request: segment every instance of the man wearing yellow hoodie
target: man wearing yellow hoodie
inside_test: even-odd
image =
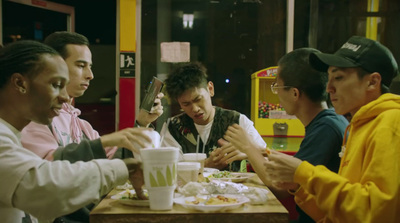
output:
[[[328,78],[327,91],[337,114],[351,113],[352,118],[344,136],[342,150],[339,154],[342,158],[338,174],[332,172],[323,166],[314,166],[309,163],[287,155],[273,151],[268,157],[269,161],[265,164],[268,176],[276,185],[289,190],[295,195],[296,203],[310,216],[315,220],[321,222],[400,222],[400,96],[388,93],[388,89],[393,79],[398,73],[398,66],[391,52],[384,46],[377,42],[363,37],[353,36],[334,54],[314,53],[310,55],[310,63],[316,69],[322,71],[328,71]]]

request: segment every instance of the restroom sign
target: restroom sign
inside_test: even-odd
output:
[[[129,77],[134,77],[135,75],[135,53],[130,53],[122,52],[124,53],[120,53],[120,76]]]

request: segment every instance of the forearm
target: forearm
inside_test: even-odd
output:
[[[268,186],[271,186],[271,184],[268,178],[266,173],[266,169],[264,165],[265,161],[266,161],[259,148],[251,148],[246,151],[246,152],[249,161],[252,167],[255,171],[264,184]]]
[[[95,139],[97,140],[82,140],[79,144],[73,143],[69,144],[64,147],[60,147],[56,149],[53,155],[54,156],[54,160],[67,160],[71,162],[72,163],[79,161],[89,161],[93,159],[103,159],[107,158],[105,151],[101,143],[100,139]]]
[[[104,195],[117,185],[125,183],[128,178],[128,173],[127,168],[123,161],[117,159],[115,160],[98,160],[90,162],[79,162],[72,164],[66,161],[62,161],[46,162],[39,166],[28,171],[21,180],[14,193],[13,200],[13,205],[17,208],[27,212],[42,220],[47,220],[70,213],[86,205],[99,200]]]

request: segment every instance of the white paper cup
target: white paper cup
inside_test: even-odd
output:
[[[172,209],[174,191],[176,187],[177,179],[177,165],[179,154],[179,149],[172,147],[163,147],[159,148],[146,148],[141,150],[141,154],[143,165],[143,172],[144,176],[145,186],[149,193],[150,209],[155,210],[168,210]]]
[[[174,195],[175,187],[159,187],[161,188],[156,188],[148,189],[149,199],[150,209],[153,210],[171,210],[173,206],[173,199]]]
[[[205,159],[206,161],[207,155],[204,153],[187,153],[183,154],[183,161],[186,162],[199,162],[200,164],[200,169],[199,174],[202,174],[204,169]]]
[[[146,143],[146,146],[142,148],[142,147],[135,143],[134,142],[135,149],[136,147],[139,151],[139,153],[133,152],[134,158],[135,158],[141,161],[141,155],[140,150],[146,148],[159,148],[160,146],[160,135],[157,131],[151,130],[146,130],[142,132],[150,137],[152,141],[149,145],[149,143]]]
[[[180,188],[181,187],[185,185],[189,182],[197,182],[200,169],[200,163],[198,162],[179,162],[177,168],[178,169],[177,176],[177,184]]]

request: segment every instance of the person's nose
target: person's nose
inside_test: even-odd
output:
[[[59,101],[62,103],[68,102],[70,99],[69,95],[65,86],[60,92],[59,97]]]
[[[192,107],[192,111],[196,113],[200,111],[200,107],[196,104],[194,103]]]
[[[328,82],[326,86],[326,92],[331,93],[335,92],[334,91],[334,87],[331,81],[332,80],[328,80]]]
[[[87,68],[85,73],[85,77],[87,80],[91,80],[94,79],[94,75],[91,69],[92,68]]]

